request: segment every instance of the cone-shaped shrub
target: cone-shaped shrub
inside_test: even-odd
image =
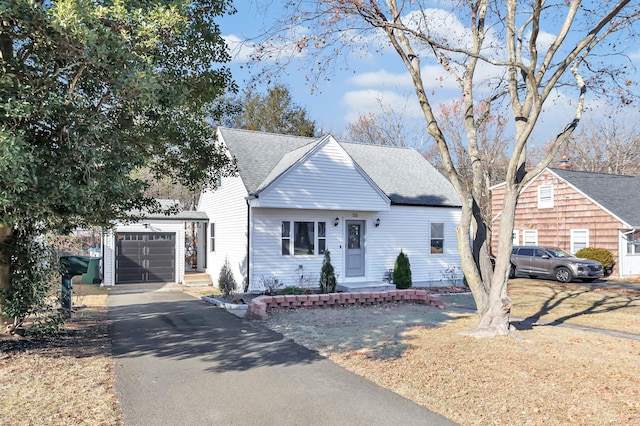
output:
[[[228,259],[226,259],[224,264],[220,272],[218,282],[219,289],[227,296],[234,292],[236,288],[236,282],[230,267]]]
[[[320,279],[320,286],[323,293],[331,293],[335,292],[336,288],[336,279],[334,271],[334,268],[331,263],[330,254],[329,250],[325,250],[323,262],[321,270]]]
[[[406,289],[411,287],[412,283],[411,272],[409,258],[401,251],[397,258],[394,266],[393,279],[397,289]]]

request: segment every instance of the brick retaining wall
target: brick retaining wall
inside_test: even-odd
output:
[[[283,309],[302,307],[321,307],[366,305],[401,301],[421,303],[435,306],[442,309],[444,305],[437,295],[429,294],[424,290],[396,290],[376,292],[346,293],[313,294],[301,295],[258,296],[251,301],[248,308],[247,316],[254,319],[266,319],[268,313]]]

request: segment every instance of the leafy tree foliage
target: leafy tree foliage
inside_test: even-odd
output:
[[[300,136],[312,137],[316,136],[315,122],[308,118],[306,110],[293,102],[291,94],[287,86],[279,84],[267,89],[267,94],[259,94],[253,89],[248,89],[239,97],[230,103],[236,104],[236,110],[224,121],[231,127],[249,130]]]
[[[36,234],[50,230],[63,232],[76,227],[105,226],[134,209],[158,207],[144,193],[146,181],[133,175],[134,170],[145,166],[155,178],[166,178],[192,189],[215,185],[218,172],[233,173],[233,166],[221,148],[213,143],[214,133],[208,121],[222,112],[213,101],[234,87],[228,68],[216,65],[228,61],[229,57],[215,20],[231,7],[230,0],[94,2],[69,1],[36,2],[25,0],[6,0],[0,7],[0,226]],[[9,262],[11,254],[5,251],[2,261]],[[0,289],[10,284],[3,278]]]

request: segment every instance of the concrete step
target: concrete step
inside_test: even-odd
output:
[[[344,283],[336,285],[336,290],[339,292],[347,292],[351,293],[366,292],[375,292],[395,290],[396,288],[395,284],[383,283]]]
[[[184,276],[184,286],[191,287],[212,286],[213,284],[212,280],[209,274],[198,272],[187,272]]]

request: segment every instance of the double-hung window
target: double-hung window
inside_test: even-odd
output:
[[[554,201],[553,197],[554,193],[553,189],[553,185],[547,184],[538,186],[538,209],[545,208],[554,208]]]
[[[538,245],[538,231],[536,230],[524,230],[522,231],[523,241],[523,245],[528,246],[533,246]]]
[[[570,231],[571,239],[571,252],[576,253],[580,250],[584,248],[588,247],[589,241],[589,234],[588,229],[573,229]]]
[[[430,254],[442,254],[444,250],[443,251],[444,243],[444,223],[431,223],[430,244]]]

